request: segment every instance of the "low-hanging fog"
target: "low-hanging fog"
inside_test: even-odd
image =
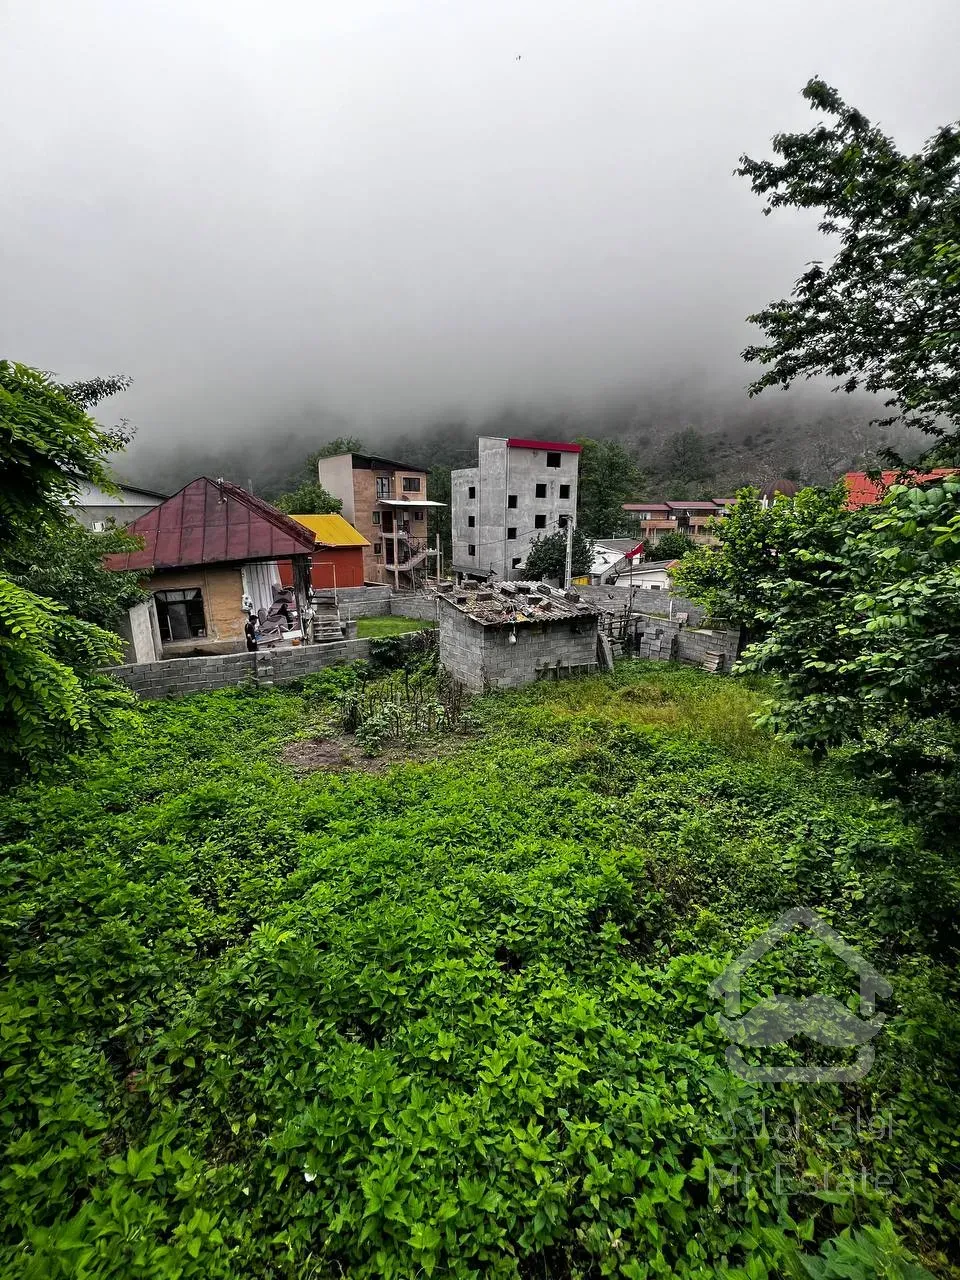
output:
[[[134,388],[106,411],[135,421],[139,437],[123,469],[146,481],[152,468],[199,449],[211,456],[250,437],[320,441],[345,430],[373,440],[406,439],[438,420],[485,422],[511,408],[546,419],[636,397],[648,419],[736,415],[744,407],[746,314],[787,291],[806,260],[823,252],[811,218],[761,215],[761,204],[732,172],[740,152],[766,153],[773,132],[810,126],[799,89],[819,73],[909,147],[960,114],[960,7],[955,0],[576,0],[204,0],[4,0],[0,30],[0,93],[5,145],[0,181],[0,351],[70,378],[124,370],[135,378]]]

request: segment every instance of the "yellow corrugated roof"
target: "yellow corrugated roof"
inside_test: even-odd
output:
[[[341,514],[295,514],[292,518],[314,532],[318,544],[334,547],[341,546],[370,546],[369,542]]]

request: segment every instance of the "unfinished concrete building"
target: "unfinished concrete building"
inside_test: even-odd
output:
[[[565,592],[540,584],[499,582],[491,586],[473,585],[464,588],[442,583],[438,593],[440,662],[446,671],[473,692],[520,687],[540,679],[554,679],[593,674],[598,670],[598,606],[582,601],[575,592]]]
[[[454,470],[451,475],[452,566],[458,577],[520,579],[533,542],[564,528],[576,515],[580,445],[515,438],[479,437],[477,466]]]

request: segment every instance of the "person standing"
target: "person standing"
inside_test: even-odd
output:
[[[257,629],[255,615],[251,612],[247,618],[244,628],[244,632],[247,651],[257,651],[258,645]]]

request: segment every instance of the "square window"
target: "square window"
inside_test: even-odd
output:
[[[378,555],[382,554],[382,542],[375,542],[373,548],[374,554]]]
[[[403,477],[402,484],[402,488],[404,492],[419,492],[421,489],[421,477]]]
[[[569,514],[563,514],[558,517],[558,523],[560,528],[566,528],[569,522],[570,518]]]
[[[513,509],[517,508],[518,502],[518,495],[514,494],[510,494],[508,497],[508,508]]]
[[[374,510],[372,513],[372,523],[378,527],[381,523],[381,512],[378,510]]]
[[[476,553],[476,548],[475,544],[468,544],[468,548],[467,553],[469,557],[475,557]]]
[[[420,521],[422,522],[424,518],[424,514],[423,510],[419,509],[414,511],[414,517],[415,521]]]
[[[471,514],[468,518],[468,527],[474,528],[476,524],[476,517]]]
[[[536,483],[535,494],[536,498],[545,498],[547,495],[547,487],[546,483]]]
[[[521,557],[512,558],[511,565],[512,568],[518,568],[521,564]]]
[[[514,527],[509,527],[507,530],[507,536],[508,540],[515,540],[517,536],[517,529]]]
[[[393,492],[392,477],[388,475],[378,475],[376,478],[376,494],[378,499],[393,498]]]
[[[201,588],[192,589],[159,591],[154,593],[161,636],[164,641],[177,641],[206,636],[205,618]]]
[[[561,465],[561,452],[547,452],[546,457],[546,466],[552,468],[559,468]]]
[[[568,484],[561,484],[559,487],[559,499],[570,499],[571,486]]]
[[[473,500],[476,498],[476,490],[475,486],[468,486],[468,499]]]
[[[535,523],[534,527],[538,529],[542,529],[546,527],[546,514],[539,514],[535,516]]]

